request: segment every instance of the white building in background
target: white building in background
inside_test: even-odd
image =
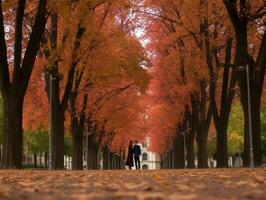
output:
[[[149,169],[151,170],[160,169],[160,162],[161,160],[159,155],[148,150],[149,146],[150,146],[150,142],[149,138],[146,138],[146,141],[142,144],[141,145],[141,152],[142,154],[140,158],[141,168],[142,169]]]

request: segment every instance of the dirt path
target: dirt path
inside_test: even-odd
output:
[[[230,200],[239,199],[243,200],[247,199],[262,200],[266,200],[266,169],[258,169],[254,170],[244,169],[231,169],[227,170],[171,170],[149,171],[93,171],[89,172],[85,171],[72,172],[68,171],[58,171],[54,172],[44,171],[0,171],[0,200],[11,199],[50,200],[54,199],[59,200],[70,200],[74,199],[85,200],[105,200],[109,199],[120,200],[159,200],[163,199],[192,200],[200,199],[205,200]]]

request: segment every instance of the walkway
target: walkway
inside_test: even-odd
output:
[[[90,199],[95,200],[105,200],[109,199],[120,200],[164,200],[162,199],[193,200],[199,199],[206,200],[219,200],[252,199],[261,200],[266,199],[266,169],[258,169],[254,170],[244,169],[214,170],[177,170],[145,171],[103,171],[81,172],[59,171],[55,172],[41,171],[0,171],[0,200],[11,199],[50,200],[54,199],[59,200],[86,200]]]

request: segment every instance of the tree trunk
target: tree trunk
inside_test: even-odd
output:
[[[39,156],[39,167],[42,168],[42,153],[40,153]]]
[[[58,76],[58,72],[57,68],[47,72],[45,78],[46,76],[46,91],[49,98],[50,108],[50,130],[52,138],[51,145],[52,150],[51,167],[54,170],[60,170],[64,169],[64,128],[65,114],[65,110],[60,102],[60,81]],[[52,80],[50,83],[50,75],[52,75]]]
[[[183,169],[185,168],[184,155],[184,136],[180,135],[178,135],[178,136],[174,141],[174,145],[173,149],[174,153],[174,169]]]
[[[109,154],[110,158],[110,169],[113,170],[114,168],[114,161],[113,163],[114,159],[114,155],[111,151]]]
[[[110,155],[110,169],[113,170],[114,170],[115,166],[114,165],[114,155],[111,151],[109,155]]]
[[[190,99],[192,107],[192,111],[190,111],[187,107],[187,112],[186,112],[190,130],[188,132],[186,139],[187,158],[187,167],[190,168],[196,168],[195,163],[195,153],[194,148],[196,132],[197,128],[198,114],[198,108],[195,99],[193,95],[190,95]]]
[[[88,142],[87,149],[87,170],[94,170],[98,169],[98,154],[99,150],[98,145],[95,141],[94,134],[96,133],[93,133],[88,135],[88,139],[87,144]]]
[[[75,170],[83,170],[83,157],[82,159],[83,151],[83,132],[80,132],[78,126],[78,119],[76,118],[72,118],[71,120],[71,124],[72,140],[73,144],[72,146],[73,150],[72,155],[72,169]]]
[[[88,155],[87,163],[88,161],[87,166],[88,164],[87,169],[90,170],[97,170],[98,168],[98,151],[96,147],[90,147],[88,148],[88,152],[87,157]]]
[[[116,159],[116,155],[113,153],[110,154],[111,158],[111,169],[114,170],[116,169],[115,161]]]
[[[3,153],[2,162],[1,164],[3,168],[21,168],[22,166],[23,145],[22,120],[23,101],[11,94],[9,94],[3,97],[3,108],[4,112],[3,121]]]
[[[228,13],[235,30],[235,35],[237,40],[236,49],[236,56],[235,63],[236,67],[249,65],[250,74],[250,83],[251,89],[250,93],[251,99],[251,103],[252,127],[253,131],[252,131],[254,151],[254,157],[255,165],[258,166],[262,164],[261,146],[260,125],[260,115],[261,97],[263,89],[265,73],[266,61],[265,51],[266,47],[266,32],[264,34],[256,61],[254,60],[254,56],[249,54],[248,35],[249,23],[248,16],[248,12],[243,12],[248,9],[248,5],[245,1],[241,1],[237,6],[234,1],[224,1]],[[241,93],[241,101],[244,112],[245,123],[244,130],[244,166],[250,166],[250,145],[248,116],[247,91],[247,75],[244,69],[239,75],[238,79]],[[239,9],[239,12],[235,12]]]
[[[170,152],[167,152],[165,158],[165,169],[169,169],[168,165],[169,167],[169,160],[168,162],[169,155],[168,157],[169,153]]]
[[[208,164],[207,147],[207,140],[206,133],[205,133],[202,131],[200,135],[199,134],[197,138],[198,150],[198,168],[208,168]]]
[[[166,163],[167,165],[166,160],[167,160],[166,157],[168,155],[165,155],[163,159],[163,169],[167,169]]]
[[[35,153],[33,154],[34,160],[34,168],[37,168],[37,154]]]
[[[120,156],[121,162],[121,169],[125,169],[125,161],[126,163],[125,159],[126,161],[125,154],[125,150],[124,150],[122,151],[121,152],[121,158]]]
[[[257,90],[253,87],[252,86],[251,95],[251,113],[252,133],[253,145],[255,166],[260,166],[262,163],[261,137],[260,128],[260,97],[257,96],[254,90]],[[249,121],[248,104],[246,95],[244,95],[245,91],[242,91],[241,95],[241,100],[242,106],[244,113],[244,156],[243,163],[245,167],[249,167],[250,165],[250,147],[249,126]]]
[[[0,164],[2,160],[2,145],[0,145]]]
[[[47,163],[48,159],[47,152],[45,152],[44,155],[45,168],[47,169],[48,167],[48,161]]]
[[[117,164],[118,156],[114,154],[113,156],[113,160],[114,164],[113,163],[114,169],[115,170],[119,169],[118,168]]]
[[[34,23],[30,30],[32,30],[28,41],[27,48],[22,52],[22,45],[21,45],[23,29],[23,25],[25,6],[25,1],[19,1],[18,3],[15,26],[15,30],[13,66],[12,75],[10,73],[9,67],[9,62],[7,54],[7,48],[6,44],[4,19],[3,18],[2,2],[1,0],[0,17],[0,66],[0,89],[2,93],[4,103],[3,132],[3,154],[2,167],[7,168],[21,168],[22,166],[23,145],[22,130],[22,115],[24,98],[30,79],[40,42],[45,28],[46,20],[46,6],[47,0],[39,1],[39,2]]]
[[[118,170],[121,170],[121,156],[118,156],[117,154],[116,159],[116,167],[117,165],[116,169]]]
[[[253,98],[254,98],[251,105],[252,105],[252,130],[253,142],[254,154],[254,158],[255,166],[261,166],[262,164],[262,152],[261,133],[261,129],[260,110],[260,97],[256,97],[254,94]]]
[[[216,146],[217,146],[216,152],[217,162],[217,167],[222,168],[227,168],[228,166],[228,159],[227,142],[227,128],[228,120],[227,123],[225,123],[221,122],[219,128],[215,131],[217,131],[217,142]]]
[[[208,134],[212,117],[212,107],[210,104],[208,107],[208,101],[207,94],[206,89],[207,91],[207,83],[203,80],[201,81],[200,82],[200,89],[201,89],[199,97],[195,96],[196,97],[192,96],[192,100],[193,110],[195,107],[195,116],[197,116],[195,120],[196,142],[197,140],[198,150],[198,168],[208,168],[207,146],[207,142]]]
[[[261,99],[263,84],[264,80],[265,70],[261,70],[262,66],[257,66],[253,58],[249,55],[248,51],[247,28],[247,23],[242,23],[239,25],[241,29],[238,31],[236,31],[237,43],[237,63],[236,61],[237,66],[244,66],[249,65],[250,92],[251,108],[252,134],[253,138],[254,156],[255,165],[259,167],[262,163],[261,146],[260,123],[260,113]],[[244,130],[244,166],[250,166],[250,156],[249,123],[248,107],[247,80],[247,74],[246,70],[241,71],[238,78],[240,89],[241,96],[240,94],[241,103],[243,108],[245,121]],[[263,41],[262,45],[265,45],[265,37]],[[263,67],[264,69],[264,65],[262,63]]]
[[[194,144],[195,132],[194,134],[192,133],[191,133],[187,135],[186,145],[187,155],[187,168],[193,169],[194,167],[195,169],[195,157],[194,148]]]
[[[227,135],[228,123],[231,109],[233,100],[235,95],[235,89],[234,89],[236,82],[236,71],[235,67],[230,71],[231,52],[232,48],[232,43],[233,39],[229,38],[227,41],[226,54],[225,59],[225,63],[223,75],[222,90],[221,94],[220,113],[216,102],[216,95],[215,90],[216,86],[216,82],[211,82],[213,85],[210,91],[211,102],[213,113],[213,119],[217,134],[217,143],[216,147],[217,167],[226,168],[228,167],[228,148]],[[217,67],[219,64],[217,62]]]
[[[59,115],[61,116],[56,117],[57,121],[56,124],[53,125],[55,129],[53,129],[52,134],[52,169],[56,170],[60,170],[64,169],[64,116],[63,116]],[[55,114],[57,114],[56,112]]]
[[[108,170],[109,168],[109,152],[108,147],[104,147],[103,150],[103,170]]]

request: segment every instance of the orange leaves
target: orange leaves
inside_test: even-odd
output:
[[[147,50],[153,53],[153,68],[151,72],[152,79],[149,88],[148,93],[150,105],[148,109],[148,122],[149,135],[151,138],[153,150],[162,153],[168,149],[172,139],[175,136],[178,123],[183,121],[184,117],[185,107],[191,108],[191,95],[200,89],[200,80],[208,81],[209,77],[209,72],[206,64],[204,44],[201,31],[202,16],[209,14],[214,6],[220,6],[223,4],[215,1],[211,4],[201,5],[201,1],[186,2],[182,1],[165,1],[151,0],[145,2],[147,14],[147,18],[150,22],[147,28],[147,36],[152,42],[147,46]]]
[[[143,112],[144,108],[141,100],[143,97],[139,91],[139,87],[133,83],[124,81],[119,84],[115,84],[101,87],[100,85],[92,90],[91,91],[90,95],[92,98],[89,105],[89,111],[93,116],[94,121],[97,121],[98,124],[104,125],[106,136],[106,143],[111,144],[115,143],[119,145],[119,141],[126,141],[122,144],[128,144],[128,140],[133,139],[143,139],[145,133],[143,129],[144,126],[143,121]],[[108,135],[113,132],[115,132],[115,136],[111,142],[108,138]]]
[[[43,130],[48,130],[49,111],[48,100],[45,92],[45,88],[44,75],[41,67],[39,66],[42,66],[42,60],[38,59],[36,61],[36,67],[33,71],[28,90],[26,94],[24,106],[23,119],[23,126],[25,130],[29,130],[33,131],[38,130],[38,131]]]
[[[72,102],[75,101],[75,105],[68,109],[69,113],[65,116],[66,120],[66,128],[68,129],[70,116],[80,116],[84,113],[83,106],[84,95],[88,94],[88,105],[85,111],[86,116],[97,128],[98,138],[104,130],[104,142],[109,145],[114,149],[124,148],[128,144],[128,140],[133,139],[143,140],[145,133],[145,122],[144,117],[145,105],[143,102],[144,92],[148,85],[150,78],[146,71],[149,66],[149,62],[146,53],[142,46],[127,28],[120,28],[118,11],[126,15],[129,9],[130,1],[123,0],[115,1],[104,0],[102,1],[93,1],[89,0],[81,1],[56,1],[50,0],[49,5],[52,11],[57,14],[57,23],[53,25],[50,17],[49,20],[46,35],[46,40],[41,52],[43,57],[35,64],[37,68],[33,75],[31,82],[31,87],[27,94],[27,99],[25,105],[25,129],[46,129],[48,124],[48,111],[49,105],[45,91],[45,81],[42,77],[43,69],[47,70],[56,69],[61,76],[59,94],[61,102],[68,80],[69,70],[75,66],[75,76],[72,81]],[[75,88],[76,84],[76,78],[83,72],[78,88]],[[53,33],[55,38],[52,41],[50,35],[57,27],[57,31]],[[82,37],[77,37],[80,33],[82,30]],[[36,118],[41,119],[36,122]]]
[[[159,64],[154,66],[152,74],[153,79],[151,81],[148,92],[148,100],[149,104],[147,109],[148,121],[148,134],[151,139],[152,147],[150,149],[159,153],[164,153],[169,146],[170,139],[175,135],[177,123],[182,120],[183,115],[185,107],[183,106],[189,103],[189,96],[194,87],[189,84],[184,85],[178,71],[178,64],[174,62],[169,63],[159,62]]]

